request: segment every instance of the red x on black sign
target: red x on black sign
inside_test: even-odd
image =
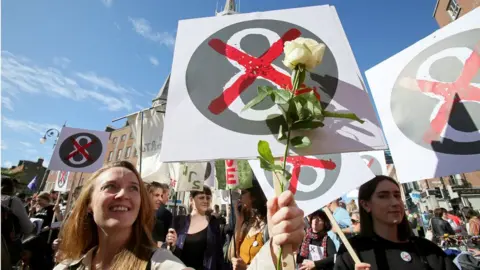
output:
[[[480,154],[480,136],[476,136],[480,128],[480,67],[480,29],[475,29],[456,34],[441,40],[421,52],[410,61],[401,72],[392,90],[391,102],[392,114],[397,125],[404,135],[419,145],[437,152],[462,155]]]
[[[275,20],[251,20],[230,25],[205,38],[204,42],[197,47],[188,64],[185,78],[188,93],[192,102],[205,117],[223,128],[245,134],[259,135],[272,134],[272,127],[277,127],[284,121],[281,116],[265,119],[251,119],[240,113],[242,106],[256,96],[258,86],[268,85],[285,89],[291,89],[290,70],[282,64],[284,43],[300,36],[314,39],[320,42],[325,42],[307,29],[288,22]],[[338,84],[338,68],[333,54],[326,43],[327,48],[322,65],[313,70],[314,76],[308,77],[304,85],[305,89],[300,92],[314,90],[326,106],[334,95]],[[273,106],[273,102],[268,99],[251,109],[256,110],[266,110]],[[328,95],[321,95],[324,90],[328,88]],[[330,80],[318,81],[327,76]]]
[[[59,155],[61,160],[68,166],[74,168],[82,168],[90,166],[94,163],[99,159],[103,152],[103,146],[101,140],[95,135],[91,133],[82,132],[71,135],[67,138],[60,144]]]

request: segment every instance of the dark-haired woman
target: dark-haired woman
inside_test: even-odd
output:
[[[356,265],[344,246],[340,248],[336,258],[335,269],[400,270],[425,270],[429,269],[442,270],[458,269],[453,263],[437,245],[425,239],[412,236],[412,231],[405,216],[404,207],[398,183],[392,178],[385,176],[377,176],[361,186],[359,192],[361,233],[349,240],[351,244],[363,263]]]
[[[235,209],[235,216],[236,218],[234,234],[235,232],[235,243],[231,242],[228,251],[228,260],[232,262],[232,266],[234,270],[245,270],[263,246],[269,239],[267,223],[267,213],[266,198],[257,180],[252,181],[253,187],[241,191],[241,197],[238,205]],[[233,254],[235,250],[237,254]],[[235,249],[232,247],[235,244]]]
[[[212,193],[209,187],[205,186],[203,191],[190,191],[190,198],[191,213],[187,216],[177,216],[174,222],[174,226],[175,230],[169,230],[167,237],[166,242],[172,245],[173,252],[186,266],[191,267],[197,270],[220,270],[223,265],[223,258],[220,228],[218,220],[213,216],[207,215],[211,203]]]
[[[334,268],[334,259],[336,252],[337,254],[335,245],[326,233],[331,230],[332,226],[326,214],[322,210],[318,210],[311,214],[308,218],[310,225],[307,231],[297,257],[297,263],[299,266],[298,270],[310,270],[314,269],[319,270],[329,270]]]

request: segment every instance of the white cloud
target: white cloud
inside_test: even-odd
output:
[[[65,57],[55,57],[53,60],[53,62],[55,65],[60,67],[64,69],[67,68],[71,61],[71,60]]]
[[[153,30],[150,24],[146,19],[142,18],[133,18],[129,17],[129,20],[132,24],[133,28],[137,33],[145,38],[160,44],[173,47],[174,43],[175,45],[175,40],[174,36],[170,33],[166,32],[157,32]]]
[[[81,73],[77,72],[76,75],[77,76],[90,84],[95,88],[97,89],[99,88],[103,88],[111,91],[117,94],[139,93],[136,90],[132,89],[128,89],[116,83],[111,79],[110,78],[102,77],[97,75],[93,72]]]
[[[26,147],[32,147],[34,146],[30,143],[26,142],[19,142],[20,144]]]
[[[12,100],[8,97],[2,96],[1,99],[1,103],[3,107],[11,111],[14,111],[13,104]]]
[[[152,64],[155,66],[158,66],[159,64],[159,63],[158,59],[153,56],[151,56],[150,55],[149,60],[151,63]]]
[[[9,128],[14,131],[19,132],[33,132],[39,134],[39,138],[44,135],[47,130],[51,128],[54,128],[60,131],[61,127],[57,125],[51,124],[41,123],[37,123],[30,121],[17,120],[9,118],[2,116],[2,123],[5,127]]]
[[[116,22],[114,22],[114,26],[119,30],[121,30],[121,29],[120,25]]]
[[[106,7],[111,7],[113,4],[113,0],[101,0]]]
[[[1,142],[0,146],[1,150],[4,150],[8,148],[8,147],[4,140],[1,140]]]
[[[14,165],[13,164],[12,162],[7,160],[7,161],[4,162],[4,167],[6,168],[10,168]]]
[[[23,57],[15,55],[7,51],[2,51],[2,71],[1,69],[2,86],[6,84],[8,87],[2,87],[2,91],[15,96],[20,92],[39,95],[47,95],[57,97],[61,97],[77,101],[95,101],[104,105],[108,110],[113,111],[126,110],[130,111],[132,108],[131,102],[125,94],[126,88],[116,84],[111,79],[100,77],[98,81],[90,81],[94,89],[103,88],[113,91],[117,94],[112,96],[104,93],[104,91],[94,91],[81,86],[79,81],[72,77],[67,76],[60,70],[50,67],[45,68],[36,66],[29,60]],[[137,92],[132,89],[128,89],[128,93]],[[122,95],[118,95],[119,91],[123,91]],[[85,74],[90,75],[95,73],[90,72]],[[85,78],[95,78],[95,76],[89,77]]]

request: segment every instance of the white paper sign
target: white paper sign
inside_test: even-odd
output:
[[[99,169],[103,166],[105,156],[109,137],[109,132],[73,128],[67,127],[63,127],[61,131],[48,168],[49,170],[62,171],[92,173]]]
[[[179,172],[175,189],[176,192],[183,191],[193,191],[191,190],[203,191],[203,185],[205,180],[206,163],[184,163],[179,165]]]
[[[295,192],[295,199],[298,205],[304,212],[307,215],[321,208],[330,202],[342,196],[346,190],[351,190],[372,179],[374,175],[357,153],[346,153],[344,154],[323,155],[321,156],[291,157],[287,159],[287,167],[292,173],[289,189]],[[275,196],[273,185],[272,173],[261,169],[259,160],[253,160],[249,162],[267,198],[271,198]]]
[[[480,9],[478,8],[381,63],[366,72],[367,77],[389,145],[399,181],[403,183],[413,181],[479,170],[480,166],[480,55],[479,51],[480,31]]]
[[[137,170],[141,161],[142,165],[141,174],[143,182],[150,182],[155,181],[161,183],[169,183],[170,179],[168,165],[160,161],[160,151],[162,144],[163,120],[163,114],[157,112],[158,108],[156,108],[143,112],[143,130],[141,130],[141,112],[128,118],[129,125],[131,126],[132,132],[135,138],[135,145],[138,154],[140,150],[140,135],[143,131],[142,142],[142,158],[139,157],[137,161]]]
[[[315,262],[323,259],[323,255],[324,251],[323,247],[314,245],[309,245],[309,259]]]
[[[54,190],[60,192],[65,192],[69,190],[68,187],[68,183],[70,172],[60,171],[58,171],[57,174],[57,178],[56,178]]]
[[[292,155],[305,155],[375,150],[386,148],[382,133],[368,95],[364,90],[359,70],[335,10],[332,6],[319,6],[239,15],[185,20],[179,22],[171,76],[161,159],[165,162],[254,158],[258,155],[257,144],[259,139],[269,141],[274,156],[283,156],[284,144],[276,140],[279,124],[283,120],[279,109],[268,99],[248,110],[241,112],[245,104],[256,96],[258,86],[267,85],[289,88],[291,83],[290,72],[282,63],[284,41],[292,40],[300,36],[317,40],[326,44],[327,48],[321,65],[308,75],[305,84],[319,94],[326,109],[332,111],[352,111],[366,122],[362,124],[348,120],[326,118],[324,127],[309,134],[313,144],[304,150],[296,150]]]
[[[360,152],[358,153],[375,175],[386,175],[387,173],[387,169],[385,156],[384,151],[367,151],[365,152]]]

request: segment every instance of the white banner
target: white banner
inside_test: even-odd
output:
[[[60,192],[66,192],[70,189],[68,187],[68,183],[70,172],[60,171],[59,171],[57,173],[57,178],[56,178],[54,190]]]
[[[387,175],[387,168],[385,156],[384,151],[368,151],[364,152],[360,152],[358,153],[375,175]]]
[[[142,159],[138,158],[137,164],[137,168],[139,168],[140,161],[142,164],[141,176],[144,182],[156,182],[170,184],[170,170],[169,165],[160,161],[160,150],[162,145],[163,119],[162,114],[157,112],[158,107],[153,109],[143,112],[143,136]],[[137,150],[139,154],[140,138],[140,134],[141,130],[140,126],[141,120],[141,113],[128,117],[128,121],[136,141],[135,146]]]

